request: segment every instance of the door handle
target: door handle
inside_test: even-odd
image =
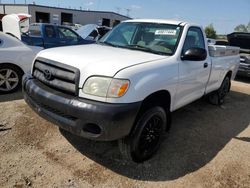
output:
[[[204,68],[207,68],[208,67],[208,63],[204,63]]]

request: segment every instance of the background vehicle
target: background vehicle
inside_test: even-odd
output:
[[[102,38],[105,34],[111,30],[111,28],[106,26],[99,26],[95,24],[88,24],[86,25],[85,25],[79,28],[76,32],[83,38],[87,40],[94,41],[96,41]]]
[[[48,48],[62,46],[73,45],[84,44],[88,44],[93,43],[93,41],[89,41],[82,38],[76,32],[69,28],[64,26],[52,25],[54,24],[34,23],[29,25],[29,18],[32,17],[28,14],[11,14],[3,17],[2,21],[3,27],[3,32],[15,37],[23,41],[28,45],[36,46],[40,46],[44,48]]]
[[[217,39],[215,43],[217,45],[219,45],[230,46],[229,42],[227,40]]]
[[[23,81],[24,99],[38,114],[71,133],[90,139],[102,141],[113,140],[119,140],[120,149],[124,156],[136,162],[141,162],[147,160],[157,151],[163,138],[163,133],[169,129],[171,112],[204,96],[209,94],[209,100],[214,104],[222,104],[226,95],[230,89],[230,80],[235,78],[239,63],[239,48],[213,45],[208,46],[204,31],[200,26],[179,21],[163,20],[129,20],[118,25],[100,40],[98,44],[57,48],[43,51],[38,54],[33,66],[32,75],[26,75]]]
[[[17,38],[21,40],[21,36],[23,32],[24,33],[28,32],[29,22],[29,18],[32,16],[28,14],[24,14],[20,13],[21,14],[10,14],[3,16],[2,21],[3,32]]]
[[[208,45],[212,45],[216,44],[216,40],[211,38],[207,38],[207,41]]]
[[[59,26],[50,24],[38,23],[34,23],[29,26],[29,29],[28,33],[22,35],[21,39],[28,45],[41,46],[45,48],[49,48],[54,47],[71,45],[88,44],[92,43],[94,42],[90,41],[84,39],[76,33],[76,32],[69,28],[64,26]]]
[[[228,40],[230,45],[240,47],[240,64],[239,69],[237,73],[238,76],[250,77],[250,33],[246,33],[237,32],[227,35]]]
[[[38,47],[33,47],[25,45],[24,43],[17,39],[4,33],[0,32],[0,93],[8,93],[13,92],[18,89],[21,84],[21,79],[23,74],[29,72],[30,72],[32,62],[38,52],[42,50],[42,48]]]

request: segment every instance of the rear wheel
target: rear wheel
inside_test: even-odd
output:
[[[230,90],[230,87],[231,85],[229,76],[226,76],[223,81],[219,89],[213,93],[208,96],[208,99],[211,104],[218,105],[222,105],[224,103],[224,99],[227,94]]]
[[[17,90],[21,84],[21,79],[23,74],[22,71],[14,66],[10,65],[0,65],[0,93],[3,94],[9,93],[13,92]]]
[[[142,162],[150,158],[155,154],[159,147],[161,143],[163,137],[163,133],[164,133],[166,129],[167,119],[166,113],[162,107],[156,106],[158,107],[155,107],[151,108],[143,113],[137,122],[133,131],[130,135],[120,140],[119,141],[119,147],[121,152],[125,158],[132,160],[135,162]]]

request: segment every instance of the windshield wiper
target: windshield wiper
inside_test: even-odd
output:
[[[132,49],[138,49],[147,51],[151,51],[152,49],[147,47],[136,44],[132,44],[124,46]]]
[[[118,47],[118,46],[106,41],[100,42],[102,41],[98,41],[98,44],[103,44],[114,47]]]
[[[124,46],[130,49],[139,50],[152,53],[160,55],[167,55],[167,53],[156,51],[151,49],[151,48],[135,44],[132,44]]]

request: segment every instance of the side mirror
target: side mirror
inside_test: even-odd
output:
[[[202,61],[206,59],[207,55],[207,51],[205,49],[201,48],[191,48],[187,50],[186,50],[182,56],[181,57],[182,60],[199,61]]]

